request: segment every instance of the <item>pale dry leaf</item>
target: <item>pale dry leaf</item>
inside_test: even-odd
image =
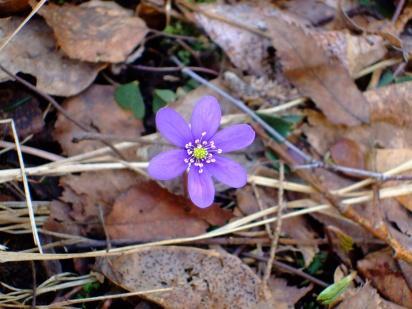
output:
[[[287,235],[293,239],[304,242],[305,241],[314,241],[316,238],[316,234],[310,226],[307,221],[304,217],[300,216],[301,217],[294,217],[283,220],[282,227],[282,233]],[[303,255],[305,267],[308,267],[319,250],[316,245],[297,245],[297,247],[302,254]]]
[[[7,69],[15,74],[19,72],[29,74],[35,77],[37,81],[36,85],[38,89],[52,95],[65,96],[71,96],[77,94],[89,86],[94,80],[100,70],[104,67],[100,64],[94,64],[81,62],[67,58],[63,53],[58,50],[54,41],[52,31],[45,22],[39,19],[32,19],[4,49],[0,54],[0,63]],[[12,17],[0,19],[0,45],[21,23],[24,19],[19,17]],[[11,79],[12,78],[0,70],[0,83]]]
[[[112,209],[106,216],[105,220],[107,231],[111,239],[116,240],[124,240],[140,242],[144,242],[175,238],[195,236],[205,233],[210,226],[223,225],[232,217],[231,213],[220,208],[215,204],[205,209],[200,209],[195,206],[186,198],[172,194],[154,182],[150,181],[137,184],[118,196],[114,203]]]
[[[336,308],[339,309],[353,309],[357,308],[368,309],[401,309],[405,307],[397,305],[382,298],[373,287],[369,286],[371,285],[367,283],[365,285],[353,291],[345,293],[343,302],[339,304]]]
[[[277,279],[271,278],[268,283],[272,294],[273,303],[276,304],[276,309],[287,308],[294,308],[295,304],[311,290],[314,286],[310,285],[300,288],[293,286],[288,286],[286,279],[275,278]]]
[[[125,61],[135,48],[144,38],[148,30],[143,20],[136,16],[133,16],[133,12],[123,8],[114,2],[109,2],[93,0],[77,6],[67,3],[61,6],[52,3],[40,10],[40,13],[53,30],[58,44],[62,49],[70,58],[93,62],[104,62],[117,63]]]
[[[323,112],[332,123],[352,126],[369,123],[369,105],[351,78],[347,70],[340,59],[332,54],[325,48],[318,43],[314,35],[314,31],[303,26],[291,18],[280,13],[274,14],[267,16],[267,21],[273,44],[277,51],[283,65],[283,69],[286,76],[298,89],[302,95],[310,97]]]
[[[166,308],[258,308],[267,304],[261,298],[259,291],[261,282],[258,276],[246,265],[242,263],[240,259],[227,253],[188,247],[158,247],[146,248],[129,255],[110,257],[98,258],[95,267],[116,284],[129,291],[141,291],[171,287],[171,291],[147,294],[143,294],[143,298],[150,300]]]
[[[263,31],[271,27],[262,16],[277,12],[282,16],[289,15],[285,11],[281,11],[277,8],[295,4],[301,8],[305,5],[325,5],[317,1],[290,1],[284,5],[265,0],[253,3],[244,2],[228,5],[217,3],[199,5],[200,11],[194,15],[196,20],[205,30],[208,34],[226,53],[235,66],[254,75],[265,76],[272,73],[270,57],[267,49],[272,45],[269,38],[232,24],[244,25],[247,19],[247,27]],[[377,35],[368,35],[358,36],[352,35],[348,32],[328,31],[319,31],[313,33],[312,43],[315,42],[342,61],[344,67],[349,70],[349,74],[353,76],[362,69],[384,57],[386,51],[384,39]],[[308,25],[307,18],[300,18],[295,14],[292,18],[302,26]],[[298,2],[304,2],[303,6]],[[314,11],[305,12],[309,14]]]
[[[194,14],[196,20],[205,30],[208,34],[227,54],[235,66],[254,75],[267,75],[272,71],[270,67],[268,49],[271,45],[270,40],[259,35],[216,19],[213,19],[201,13]],[[249,26],[258,28],[262,26],[261,18],[257,18],[257,11],[255,5],[245,3],[241,3],[230,5],[225,5],[215,3],[200,5],[201,10],[210,14],[217,15],[227,20],[236,21],[242,25],[247,19]]]
[[[368,169],[373,170],[379,172],[385,172],[398,166],[408,161],[412,160],[412,149],[408,148],[399,148],[397,149],[376,149],[369,155],[368,160]],[[404,206],[412,212],[412,195],[409,194],[396,197],[395,199]],[[390,186],[397,182],[385,182],[384,186]],[[412,175],[411,172],[406,172],[401,174],[406,176],[408,175]]]
[[[387,249],[368,254],[365,258],[357,263],[357,267],[360,273],[367,278],[380,293],[388,299],[399,305],[412,308],[412,292],[407,283],[393,256],[392,252]]]
[[[141,120],[135,118],[131,112],[122,109],[116,102],[114,98],[115,87],[108,85],[94,85],[80,94],[65,101],[62,106],[71,116],[84,125],[97,129],[99,133],[116,135],[126,138],[137,138],[143,130],[143,125]],[[77,143],[72,142],[73,138],[78,134],[84,131],[78,127],[60,113],[54,127],[53,137],[60,143],[64,153],[70,156],[93,150],[102,147],[102,143],[97,141],[81,141]]]
[[[101,216],[110,212],[117,197],[122,193],[126,191],[132,186],[144,180],[142,177],[133,172],[124,170],[118,171],[104,171],[83,173],[80,175],[69,175],[60,178],[60,186],[63,187],[63,192],[58,201],[53,202],[56,207],[52,207],[47,226],[51,230],[62,233],[75,230],[83,236],[91,236],[100,238],[104,238]],[[69,221],[62,221],[64,217]]]

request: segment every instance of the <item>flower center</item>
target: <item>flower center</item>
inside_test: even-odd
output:
[[[205,164],[210,164],[216,162],[214,155],[222,153],[222,149],[217,148],[212,140],[206,141],[202,139],[206,136],[206,132],[203,132],[200,139],[195,139],[194,143],[190,142],[185,145],[186,153],[187,151],[187,157],[183,160],[187,165],[188,172],[193,165],[198,169],[198,173],[203,173],[203,168]]]
[[[197,159],[205,159],[207,157],[208,153],[208,152],[205,148],[201,147],[202,148],[194,148],[193,153],[193,157],[195,157]]]

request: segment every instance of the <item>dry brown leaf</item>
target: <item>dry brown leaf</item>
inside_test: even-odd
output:
[[[199,5],[200,11],[194,15],[196,20],[216,43],[221,46],[235,66],[254,75],[264,76],[272,72],[269,56],[268,49],[272,44],[268,38],[264,36],[238,26],[236,25],[245,25],[244,21],[248,20],[247,27],[254,29],[262,30],[270,28],[266,20],[262,19],[263,15],[279,11],[272,1],[260,1],[252,3],[243,2],[229,5],[216,3]],[[380,37],[375,35],[361,36],[355,36],[345,32],[313,32],[313,38],[308,39],[312,42],[316,42],[329,52],[337,56],[353,76],[363,68],[381,59],[385,54],[384,40]],[[299,21],[302,25],[307,24],[305,19]],[[286,16],[286,12],[282,11],[280,16]],[[298,1],[307,4],[311,1]],[[312,1],[315,6],[319,2]]]
[[[0,0],[0,17],[5,17],[23,11],[29,7],[29,5],[28,0]]]
[[[8,85],[8,86],[0,88],[0,119],[13,118],[19,138],[24,138],[32,134],[38,133],[44,128],[44,123],[41,110],[39,106],[39,101],[28,92],[15,85]],[[7,132],[8,135],[13,136],[9,126],[2,124],[0,127],[2,132]]]
[[[282,62],[285,75],[298,89],[302,95],[310,97],[325,114],[332,123],[353,126],[369,122],[369,105],[351,78],[346,68],[338,57],[334,56],[318,43],[312,31],[283,14],[273,14],[267,18],[268,27],[271,35],[273,44]]]
[[[201,13],[197,13],[195,16],[196,21],[203,27],[208,34],[227,54],[235,66],[254,75],[268,75],[272,70],[269,61],[268,49],[271,45],[270,40],[252,32],[209,17]],[[250,27],[260,28],[261,24],[261,18],[257,18],[257,13],[256,6],[251,4],[243,3],[228,5],[214,4],[204,4],[199,6],[203,11],[213,15],[217,15],[224,19],[235,21],[242,24],[247,20]]]
[[[90,85],[96,77],[99,70],[104,67],[99,64],[91,64],[69,59],[62,53],[58,51],[54,41],[52,31],[45,22],[39,19],[32,19],[0,53],[0,63],[7,69],[14,73],[20,72],[33,75],[37,81],[37,87],[41,90],[52,95],[65,96],[71,96],[80,92]],[[0,19],[0,44],[19,26],[23,19],[19,17],[12,17],[8,18]],[[0,83],[12,79],[0,69]]]
[[[367,283],[364,286],[345,294],[345,300],[335,308],[340,309],[355,309],[359,308],[366,309],[399,309],[404,308],[393,303],[385,300],[378,294],[376,290]]]
[[[101,219],[100,218],[99,207],[103,215],[110,212],[117,197],[124,192],[130,187],[142,181],[142,177],[132,172],[124,170],[119,171],[106,171],[82,173],[81,175],[69,175],[60,178],[60,186],[64,188],[61,196],[58,202],[54,201],[55,207],[51,208],[47,226],[50,230],[58,232],[67,232],[77,230],[82,236],[104,237]],[[75,223],[76,227],[72,226]]]
[[[372,285],[383,295],[390,300],[400,305],[410,308],[412,308],[412,292],[407,283],[390,251],[386,249],[366,255],[364,259],[358,262],[357,267],[361,274],[371,281]]]
[[[67,3],[61,6],[54,4],[50,4],[39,11],[53,30],[57,40],[58,44],[62,49],[70,58],[93,62],[103,62],[118,63],[126,60],[128,56],[146,35],[148,30],[144,22],[138,16],[133,16],[133,12],[123,8],[114,2],[106,2],[93,0],[77,6]]]
[[[295,304],[313,288],[312,284],[305,287],[299,288],[292,286],[288,286],[287,281],[283,279],[278,278],[276,279],[270,279],[269,284],[272,294],[273,303],[276,304],[276,309],[289,308],[294,308]]]
[[[364,150],[360,144],[354,141],[346,138],[342,138],[332,145],[330,149],[330,154],[335,163],[341,165],[354,168],[363,169],[365,168],[365,155]]]
[[[223,225],[232,217],[231,213],[220,208],[215,204],[206,209],[200,209],[192,204],[189,200],[183,197],[174,195],[154,182],[153,181],[140,183],[132,187],[117,198],[110,213],[108,213],[105,220],[107,231],[111,239],[116,240],[126,240],[130,241],[143,242],[174,238],[195,236],[206,232],[211,225]]]
[[[282,234],[284,233],[293,239],[304,242],[305,241],[314,241],[316,238],[316,234],[310,226],[304,217],[300,216],[301,217],[294,217],[283,220],[282,227]],[[316,245],[297,245],[297,247],[302,254],[304,259],[304,263],[306,267],[308,267],[319,250]]]
[[[92,128],[98,129],[99,133],[107,134],[111,134],[127,138],[137,138],[143,130],[143,125],[141,121],[135,118],[131,112],[123,110],[115,101],[114,96],[115,87],[107,85],[94,85],[84,92],[65,101],[62,106],[68,113],[81,123]],[[102,146],[102,142],[92,141],[82,141],[78,143],[73,143],[72,140],[77,134],[83,131],[60,113],[55,125],[55,129],[53,133],[54,137],[60,144],[64,153],[70,156],[93,150]]]
[[[399,149],[376,149],[369,155],[368,166],[369,169],[379,172],[384,172],[391,169],[396,167],[412,159],[412,149],[408,148],[403,148]],[[412,212],[412,194],[396,197],[396,200]],[[394,182],[388,182],[384,185],[389,186],[394,184]],[[411,175],[410,171],[401,174],[404,175]]]
[[[189,247],[154,247],[140,250],[133,254],[114,257],[98,258],[96,262],[97,269],[116,284],[129,291],[141,291],[171,287],[171,291],[148,294],[144,294],[143,298],[153,301],[165,308],[258,308],[266,304],[261,298],[259,291],[261,282],[258,276],[238,258],[226,253]],[[273,303],[271,308],[278,308]]]

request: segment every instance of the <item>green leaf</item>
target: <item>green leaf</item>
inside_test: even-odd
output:
[[[327,259],[329,253],[322,251],[318,253],[317,253],[310,264],[307,269],[308,273],[312,274],[312,275],[317,273],[318,271],[322,269]]]
[[[280,134],[284,137],[288,136],[293,129],[296,124],[301,121],[302,117],[297,115],[290,115],[281,117],[270,115],[265,114],[257,112],[257,115],[274,129]]]
[[[143,119],[145,112],[145,107],[142,95],[141,94],[139,85],[140,84],[136,81],[121,85],[116,88],[114,96],[117,103],[123,108],[132,111],[135,117],[139,119]]]
[[[394,76],[392,72],[390,71],[386,71],[381,77],[377,86],[378,87],[382,87],[390,84],[394,82]]]
[[[153,111],[156,113],[159,109],[176,100],[177,96],[174,92],[168,89],[156,89],[154,90],[153,99],[153,104],[152,102],[153,107]]]
[[[331,285],[325,289],[318,295],[317,300],[318,301],[323,304],[326,305],[330,304],[336,301],[339,296],[348,288],[350,284],[356,276],[356,272],[354,272],[349,275],[343,278],[339,281]]]

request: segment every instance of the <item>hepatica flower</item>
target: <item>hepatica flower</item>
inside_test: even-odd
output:
[[[168,180],[176,177],[188,171],[188,189],[189,195],[194,204],[201,208],[209,207],[214,201],[215,190],[212,178],[234,188],[243,187],[247,181],[247,175],[245,169],[239,164],[224,156],[225,153],[242,149],[250,145],[255,137],[255,132],[249,125],[245,124],[232,125],[217,132],[221,121],[221,111],[218,101],[213,96],[205,96],[198,101],[192,113],[190,125],[174,110],[166,107],[159,110],[156,115],[156,126],[162,136],[179,148],[161,153],[154,157],[149,163],[148,172],[150,176],[158,180]]]

